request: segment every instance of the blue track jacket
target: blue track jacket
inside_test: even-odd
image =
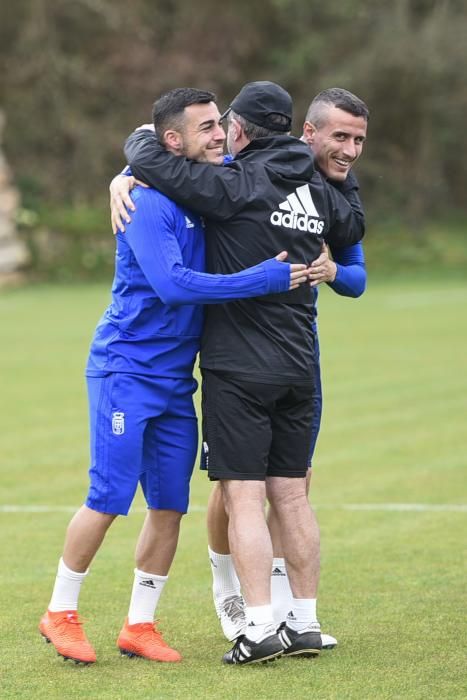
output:
[[[114,280],[112,288],[112,301],[99,322],[92,342],[86,370],[87,376],[104,376],[111,372],[123,372],[175,378],[191,377],[203,327],[203,304],[222,303],[235,299],[287,291],[290,283],[290,265],[272,259],[232,275],[213,275],[205,273],[205,248],[202,218],[175,203],[156,190],[137,187],[131,192],[136,208],[125,234],[118,232]]]

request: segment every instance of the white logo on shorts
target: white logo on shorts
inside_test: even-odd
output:
[[[203,442],[203,448],[204,458],[206,469],[209,465],[209,447],[207,442]]]
[[[124,434],[125,430],[125,425],[124,421],[125,413],[117,411],[112,414],[112,432],[116,435],[120,435]]]

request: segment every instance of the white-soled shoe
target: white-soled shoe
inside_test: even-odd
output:
[[[219,597],[214,597],[214,602],[217,615],[220,621],[223,632],[225,636],[229,641],[233,641],[243,634],[244,634],[246,623],[244,598],[241,595],[235,594],[221,598]]]
[[[321,640],[322,644],[321,649],[324,650],[330,650],[335,648],[338,644],[337,639],[332,636],[328,634],[321,633]],[[278,626],[278,632],[286,624],[283,622]]]
[[[321,633],[322,645],[322,649],[324,650],[328,650],[332,649],[336,646],[338,642],[337,641],[333,636],[326,634]]]
[[[292,629],[284,621],[279,628],[278,635],[284,648],[284,656],[315,657],[319,655],[322,648],[322,643],[319,622],[312,623],[304,629],[299,632]]]

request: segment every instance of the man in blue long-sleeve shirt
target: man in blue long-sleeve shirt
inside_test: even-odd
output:
[[[233,275],[206,275],[203,223],[201,218],[154,190],[139,188],[133,194],[139,206],[125,234],[118,234],[112,300],[96,328],[86,369],[90,411],[91,449],[90,486],[86,502],[70,522],[50,604],[38,629],[63,657],[90,664],[96,660],[95,652],[84,633],[77,612],[80,587],[111,523],[117,515],[127,515],[137,487],[140,482],[149,508],[137,545],[135,575],[128,616],[116,642],[122,653],[160,661],[177,662],[182,656],[166,644],[154,624],[155,610],[176,550],[181,518],[188,508],[189,484],[197,449],[197,425],[192,396],[196,387],[192,369],[199,348],[203,319],[202,305],[291,290],[308,279],[306,266],[284,264],[285,253]],[[153,113],[155,129],[171,153],[210,163],[222,163],[224,136],[213,94],[185,87],[166,94],[155,103]]]

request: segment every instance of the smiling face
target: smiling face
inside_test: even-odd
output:
[[[184,108],[183,123],[180,133],[180,142],[177,149],[179,154],[200,162],[219,164],[223,163],[223,149],[225,138],[225,133],[219,122],[220,116],[217,106],[214,102],[203,104],[194,104]]]
[[[306,120],[303,130],[303,140],[309,144],[315,155],[315,162],[323,174],[328,178],[339,181],[345,180],[351,167],[360,156],[366,138],[367,128],[367,120],[361,116],[357,116],[331,105],[327,108],[318,126]]]

